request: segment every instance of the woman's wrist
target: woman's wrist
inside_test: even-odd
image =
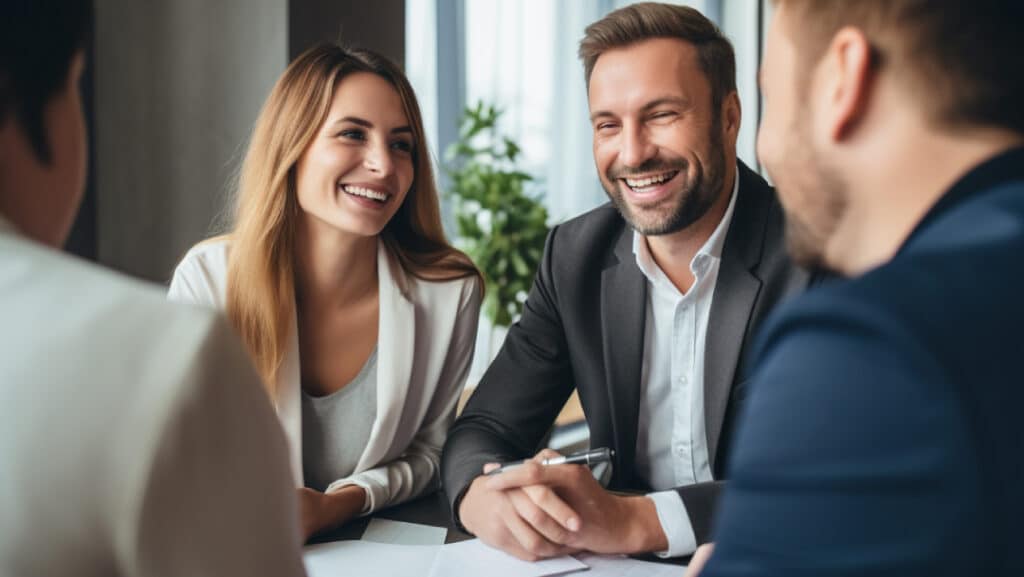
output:
[[[326,495],[328,501],[327,514],[324,520],[323,528],[335,527],[356,517],[362,512],[366,497],[366,490],[356,485],[347,485]]]

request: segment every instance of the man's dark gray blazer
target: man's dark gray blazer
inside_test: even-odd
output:
[[[636,477],[635,467],[648,283],[637,265],[632,248],[633,231],[612,205],[606,205],[553,228],[547,239],[544,255],[520,320],[510,329],[503,347],[450,431],[442,456],[442,482],[453,507],[485,463],[533,456],[573,390],[577,387],[590,430],[590,445],[615,449],[610,489],[648,491],[646,481]],[[745,392],[742,354],[760,321],[782,298],[807,286],[808,274],[792,265],[784,248],[782,212],[772,189],[757,175],[741,163],[738,196],[723,250],[707,331],[705,357],[705,420],[710,463],[715,479],[722,479],[726,451]],[[721,482],[678,487],[699,544],[708,539],[712,512]]]

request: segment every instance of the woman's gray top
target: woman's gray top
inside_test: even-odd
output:
[[[348,384],[334,393],[321,397],[314,397],[302,391],[302,457],[305,486],[322,492],[334,481],[352,474],[361,455],[368,442],[377,413],[377,348],[375,348],[356,377]]]

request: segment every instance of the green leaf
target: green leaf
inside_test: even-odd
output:
[[[516,298],[517,294],[529,291],[542,254],[547,232],[548,214],[542,202],[543,193],[525,192],[523,183],[535,181],[534,177],[515,166],[523,150],[514,140],[500,134],[499,123],[502,111],[494,105],[479,101],[465,109],[459,124],[460,140],[448,147],[445,153],[445,169],[451,180],[446,194],[455,201],[456,221],[459,243],[480,269],[489,286],[483,308],[484,314],[497,326],[507,326],[522,314],[522,304]],[[483,210],[490,211],[490,224],[488,232],[481,227],[477,216]]]

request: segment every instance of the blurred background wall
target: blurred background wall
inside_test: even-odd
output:
[[[97,3],[93,55],[83,88],[92,134],[90,186],[68,249],[130,275],[165,283],[185,251],[226,221],[230,192],[254,119],[273,84],[289,61],[318,40],[338,39],[377,50],[405,67],[420,99],[432,155],[440,160],[446,147],[458,137],[457,122],[463,106],[482,98],[506,110],[503,131],[524,145],[523,168],[536,175],[554,223],[579,214],[606,200],[594,174],[585,91],[575,50],[585,25],[631,0],[176,0],[103,0]],[[668,0],[696,7],[720,24],[737,49],[739,91],[745,112],[739,142],[740,158],[757,168],[754,145],[761,104],[755,79],[769,7],[767,0]],[[442,199],[446,224],[452,223],[446,200]]]
[[[376,49],[401,63],[404,58],[404,0],[345,1],[309,0],[164,0],[141,2],[134,0],[104,0],[97,3],[91,78],[85,82],[93,138],[91,187],[70,249],[118,270],[153,281],[167,282],[178,260],[191,245],[212,233],[223,214],[252,126],[262,104],[287,62],[318,40],[339,39]]]

